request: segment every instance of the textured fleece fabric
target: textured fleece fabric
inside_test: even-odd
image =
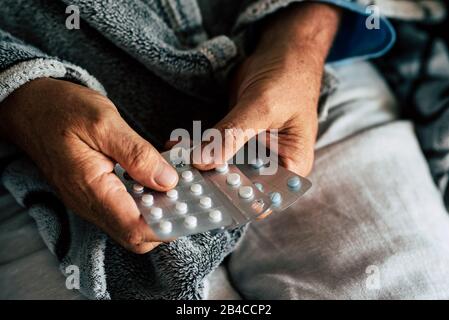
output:
[[[256,22],[298,0],[259,0],[227,2],[212,0],[209,7],[217,7],[226,19],[204,19],[213,23],[203,26],[204,2],[202,7],[194,0],[123,1],[91,0],[4,0],[0,9],[0,101],[26,82],[42,77],[50,77],[74,81],[106,94],[117,105],[125,119],[141,134],[159,148],[173,129],[179,127],[189,128],[193,120],[202,120],[205,127],[214,123],[226,113],[226,78],[233,67],[243,58],[253,39],[251,30]],[[58,257],[62,271],[71,263],[80,267],[81,292],[91,299],[198,299],[203,297],[206,277],[233,249],[244,232],[240,229],[214,234],[208,233],[183,238],[161,246],[146,255],[135,255],[126,251],[109,239],[104,233],[66,209],[29,159],[21,158],[6,165],[1,180],[20,204],[27,207],[48,247]],[[403,1],[396,6],[385,0],[376,2],[385,6],[385,13],[409,19],[439,20],[442,8],[439,1]],[[72,31],[65,27],[67,5],[79,5],[81,17],[81,29]],[[328,74],[324,80],[322,94],[330,92],[335,82]],[[216,21],[223,28],[217,33],[211,32]],[[354,2],[335,0],[335,4]],[[355,1],[363,5],[366,1]]]

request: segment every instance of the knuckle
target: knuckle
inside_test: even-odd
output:
[[[126,232],[123,238],[123,243],[124,243],[126,247],[130,248],[132,250],[138,249],[141,245],[143,242],[143,237],[141,233],[137,231],[133,230]]]
[[[97,134],[103,135],[103,134],[107,133],[109,126],[110,128],[112,113],[109,109],[104,109],[106,110],[99,109],[101,110],[95,110],[93,111],[91,116],[90,117],[90,124],[92,133]]]
[[[110,131],[111,126],[114,125],[115,120],[118,115],[117,109],[111,104],[107,106],[101,105],[95,105],[91,108],[86,116],[87,117],[88,129],[92,134],[103,136],[107,135]]]
[[[301,175],[301,176],[305,176],[309,175],[312,170],[314,162],[314,148],[305,147],[304,145],[299,145],[289,151],[289,155],[284,158],[282,162],[285,167],[290,170]]]
[[[142,171],[146,169],[150,163],[152,163],[155,159],[155,155],[151,148],[144,144],[134,144],[130,149],[128,157],[128,164],[133,170],[138,171]]]

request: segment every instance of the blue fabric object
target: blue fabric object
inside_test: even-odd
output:
[[[367,17],[372,13],[366,7],[354,2],[350,2],[342,0],[317,0],[319,1],[335,5],[345,9],[343,15],[339,30],[335,38],[335,40],[327,59],[328,63],[347,63],[356,60],[364,60],[379,57],[385,54],[393,45],[396,39],[396,33],[391,23],[384,17],[380,15],[379,29],[367,29],[366,24]]]

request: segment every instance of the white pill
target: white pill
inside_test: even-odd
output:
[[[172,230],[172,223],[169,221],[161,221],[159,225],[159,227],[161,231],[161,232],[166,233],[166,234],[171,232]]]
[[[176,200],[178,197],[178,191],[175,189],[173,189],[166,192],[167,197],[173,200]]]
[[[228,171],[228,164],[226,163],[217,167],[216,168],[215,170],[220,173],[224,173]]]
[[[144,206],[148,206],[148,207],[152,206],[154,202],[154,198],[153,195],[149,194],[146,194],[142,196],[142,202]]]
[[[241,178],[239,174],[235,173],[232,173],[228,175],[226,180],[229,185],[235,186],[240,184],[241,180]]]
[[[239,195],[241,198],[248,199],[252,197],[254,192],[253,193],[253,188],[250,186],[243,186],[239,188]]]
[[[155,219],[159,219],[162,218],[163,212],[164,211],[160,208],[158,207],[154,207],[152,208],[151,208],[150,212],[151,216]]]
[[[138,184],[134,184],[132,188],[133,188],[133,192],[138,194],[143,192],[144,191],[144,187],[142,185]]]
[[[175,206],[175,210],[179,213],[181,214],[185,214],[188,210],[188,208],[187,203],[183,202],[177,202]]]
[[[222,219],[222,214],[220,210],[214,210],[209,213],[209,220],[215,223],[217,223],[221,221]]]
[[[187,171],[182,172],[181,176],[184,181],[189,182],[193,180],[193,172],[189,170],[185,170]]]
[[[192,229],[196,227],[197,225],[197,218],[193,216],[189,216],[184,219],[184,224],[187,228]]]
[[[200,200],[200,206],[204,208],[210,208],[212,205],[212,199],[209,197],[202,197]]]
[[[190,190],[193,194],[197,195],[202,193],[202,186],[199,184],[193,184],[192,186],[191,184]]]

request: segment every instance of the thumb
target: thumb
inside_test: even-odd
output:
[[[114,139],[107,139],[106,143],[102,144],[102,151],[110,157],[117,161],[129,174],[136,181],[143,185],[158,191],[164,191],[175,187],[178,181],[178,175],[174,168],[168,164],[158,151],[147,141],[140,136],[125,123],[122,123],[120,127],[115,129],[116,133],[111,133],[109,137],[114,137]]]
[[[210,170],[224,163],[234,156],[248,141],[262,132],[270,128],[270,117],[264,116],[263,108],[259,108],[252,105],[246,105],[242,106],[237,106],[224,118],[214,127],[219,131],[220,142],[212,141],[202,145],[201,159],[194,159],[194,165],[201,170]],[[217,155],[215,147],[221,146]],[[213,154],[210,153],[212,149]]]

